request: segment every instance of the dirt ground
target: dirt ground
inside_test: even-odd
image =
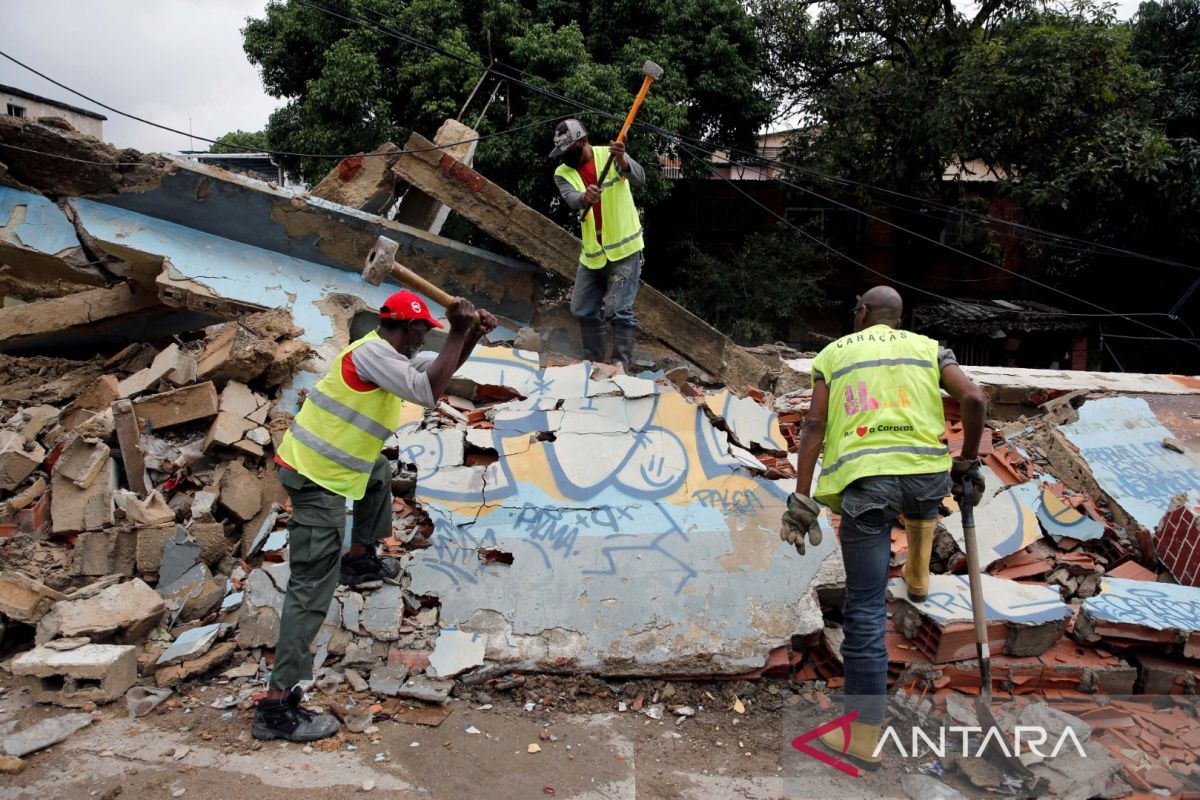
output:
[[[294,798],[297,788],[316,798],[347,798],[382,792],[391,797],[445,800],[479,796],[504,800],[550,796],[581,799],[650,798],[657,800],[900,797],[897,763],[855,780],[789,748],[792,737],[841,714],[836,699],[815,692],[795,694],[785,682],[668,683],[648,681],[607,684],[596,679],[532,677],[512,691],[467,690],[452,702],[449,716],[437,727],[377,719],[376,731],[358,734],[344,730],[334,738],[308,746],[251,739],[249,709],[219,710],[210,705],[229,690],[216,684],[187,687],[146,717],[131,720],[122,702],[97,709],[95,723],[51,749],[29,756],[22,774],[0,777],[0,798],[183,798],[193,800]],[[62,709],[34,704],[19,682],[8,681],[0,702],[0,721],[16,718],[21,729],[35,719],[65,713]],[[331,696],[314,693],[313,705],[346,701],[345,691]],[[678,723],[672,709],[689,704],[696,714]],[[666,704],[666,715],[656,720],[644,713],[658,701]],[[733,710],[738,699],[745,713]]]

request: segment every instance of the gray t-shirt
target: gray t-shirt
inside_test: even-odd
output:
[[[382,339],[372,339],[352,351],[350,355],[355,369],[359,377],[382,388],[404,400],[429,408],[436,403],[426,371],[436,356],[431,353],[420,353],[410,359],[395,350],[392,346]]]

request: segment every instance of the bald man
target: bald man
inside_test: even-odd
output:
[[[818,502],[841,514],[839,539],[847,577],[843,619],[844,702],[846,713],[857,712],[856,720],[819,738],[828,748],[866,769],[878,769],[877,747],[886,704],[888,654],[885,646],[886,598],[893,521],[903,514],[909,547],[903,573],[909,599],[921,604],[928,593],[930,555],[939,506],[949,492],[960,497],[963,480],[973,481],[976,503],[984,488],[977,459],[986,406],[982,392],[960,369],[953,353],[927,337],[900,329],[903,307],[899,293],[881,285],[860,296],[852,312],[854,333],[830,343],[812,362],[813,397],[800,442],[796,492],[789,497],[780,535],[803,555],[806,532],[812,545],[820,542]],[[945,428],[941,389],[961,403],[964,441],[961,457],[953,460],[941,439]],[[824,451],[816,492],[809,494],[822,444]]]

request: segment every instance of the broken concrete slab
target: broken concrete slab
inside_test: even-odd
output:
[[[71,435],[54,464],[53,474],[62,476],[71,481],[80,489],[88,489],[102,471],[109,457],[109,447],[100,441],[89,440],[77,435]]]
[[[225,534],[224,526],[218,522],[201,522],[193,521],[189,526],[189,531],[201,547],[200,558],[207,565],[214,566],[229,554],[229,544]]]
[[[1086,643],[1102,641],[1117,645],[1134,646],[1141,644],[1157,645],[1166,650],[1181,648],[1186,657],[1200,658],[1200,588],[1164,583],[1106,577],[1101,580],[1100,593],[1084,600],[1073,629],[1076,639]]]
[[[270,365],[274,357],[276,346],[274,342],[258,336],[236,323],[228,323],[218,333],[210,338],[197,359],[197,375],[199,379],[221,382],[231,380],[247,383],[260,376]]]
[[[1073,539],[1077,541],[1091,541],[1101,538],[1105,531],[1104,525],[1083,513],[1062,498],[1049,487],[1042,485],[1036,507],[1037,519],[1047,534],[1057,542],[1065,538]]]
[[[138,420],[143,423],[148,423],[152,429],[160,429],[214,416],[218,409],[218,397],[214,385],[210,380],[206,382],[140,398],[133,402],[133,410]]]
[[[56,472],[51,478],[51,507],[52,529],[56,533],[100,530],[114,523],[114,493],[118,485],[116,465],[112,459],[106,459],[99,474],[88,488],[80,488],[67,476]]]
[[[164,545],[158,573],[160,590],[172,586],[199,563],[201,548],[189,531],[182,526],[175,526],[174,534]]]
[[[46,453],[43,447],[35,442],[28,441],[21,435],[11,430],[0,430],[0,490],[11,491],[15,489],[45,461]]]
[[[142,526],[152,526],[173,524],[175,520],[175,514],[167,504],[159,491],[155,490],[148,493],[144,500],[134,495],[127,496],[125,506],[126,518],[137,525]]]
[[[201,657],[156,669],[154,676],[156,685],[160,688],[172,687],[186,680],[206,673],[218,667],[231,658],[237,649],[237,644],[231,641],[216,644]]]
[[[140,495],[146,493],[150,486],[145,467],[145,457],[140,446],[140,428],[130,400],[117,400],[110,407],[113,414],[115,431],[117,436],[124,470],[130,491]]]
[[[378,666],[370,672],[369,687],[373,693],[393,697],[397,696],[408,675],[408,669],[403,664]]]
[[[150,365],[122,380],[118,386],[118,392],[121,398],[127,399],[153,388],[158,383],[165,380],[176,386],[183,386],[195,381],[197,369],[195,356],[179,347],[177,343],[172,343],[157,354]]]
[[[411,677],[401,685],[396,696],[403,698],[417,700],[433,704],[444,705],[449,702],[451,692],[454,686],[454,682],[449,680],[438,680],[422,675],[416,675]]]
[[[137,531],[119,526],[101,530],[81,532],[77,537],[72,557],[71,573],[75,575],[98,578],[113,575],[131,577],[135,572]]]
[[[168,540],[175,535],[176,528],[174,524],[153,526],[140,526],[135,529],[136,537],[136,567],[139,573],[146,575],[156,575],[159,571],[164,548]]]
[[[118,700],[137,680],[137,648],[130,645],[113,645],[87,644],[79,647],[63,651],[42,646],[25,653],[10,662],[13,675],[37,677],[40,682],[31,690],[35,699],[40,702],[80,708],[86,703],[104,704]]]
[[[396,180],[390,168],[400,156],[400,149],[392,142],[386,142],[368,153],[351,156],[341,161],[310,191],[311,195],[345,206],[375,214],[383,214],[394,200]]]
[[[89,713],[75,713],[43,720],[20,731],[6,736],[2,742],[4,752],[10,756],[22,757],[46,748],[64,740],[76,732],[89,725],[94,720]]]
[[[243,648],[264,647],[274,647],[277,641],[284,594],[291,570],[286,562],[264,566],[251,572],[247,579],[244,600],[237,633],[238,642]]]
[[[11,620],[31,625],[37,624],[50,610],[55,603],[64,599],[64,595],[46,586],[41,582],[15,571],[0,572],[0,614]]]
[[[58,421],[61,413],[59,409],[51,405],[38,405],[20,409],[19,413],[21,420],[17,429],[22,437],[31,442],[36,441],[40,435]],[[8,424],[12,424],[13,418]]]
[[[396,221],[436,234],[440,233],[450,211],[447,206],[415,187],[409,185],[396,212]],[[435,145],[445,147],[444,151],[465,165],[471,166],[479,134],[456,120],[448,119],[440,127],[433,139]]]
[[[123,643],[138,641],[157,625],[166,606],[156,591],[138,578],[130,581],[109,587],[88,598],[77,600],[64,600],[57,602],[38,624],[37,641],[40,645],[56,637],[86,636],[94,641],[104,641],[111,638]]]
[[[64,429],[71,430],[90,415],[109,407],[115,401],[120,399],[118,379],[110,375],[102,375],[63,409],[60,419],[60,423]]]
[[[935,664],[970,659],[976,651],[969,583],[965,576],[931,574],[927,599],[921,603],[909,602],[903,578],[894,578],[889,584],[889,595],[896,600],[890,607],[895,611],[895,626]],[[1060,593],[1054,588],[981,575],[989,640],[997,651],[1013,656],[1037,656],[1052,646],[1062,637],[1067,622],[1073,615],[1072,609],[1062,603]]]
[[[248,522],[258,514],[262,506],[262,494],[261,479],[258,474],[247,469],[241,461],[232,461],[223,476],[220,487],[220,504],[242,522]]]
[[[1040,497],[1038,485],[1031,483],[1006,488],[1003,481],[993,470],[985,467],[982,471],[985,483],[983,498],[974,511],[980,566],[985,569],[999,560],[1020,551],[1043,537],[1035,509]],[[960,549],[965,553],[965,540],[962,525],[962,515],[957,512],[941,519],[941,523],[952,536]]]
[[[404,615],[404,605],[401,587],[390,584],[386,584],[380,588],[365,594],[365,602],[359,618],[362,629],[378,641],[395,641],[400,637],[399,631]]]
[[[221,636],[228,630],[230,626],[223,624],[216,623],[189,630],[179,635],[176,639],[159,657],[155,662],[158,667],[168,666],[186,661],[195,660],[207,653]]]
[[[1162,442],[1173,435],[1155,415],[1145,399],[1130,397],[1107,397],[1085,402],[1079,410],[1079,421],[1059,427],[1061,431],[1078,450],[1100,487],[1132,518],[1144,529],[1152,530],[1170,508],[1173,497],[1200,487],[1200,466],[1188,456],[1163,447]]]
[[[122,283],[110,288],[99,288],[23,304],[0,308],[0,346],[9,347],[16,343],[45,338],[49,340],[73,333],[94,334],[97,326],[104,323],[164,310],[156,293],[139,285]]]
[[[451,678],[484,663],[485,651],[485,642],[477,633],[470,633],[453,628],[444,628],[440,632],[429,660],[433,678]]]
[[[151,687],[135,686],[130,688],[125,697],[129,711],[131,717],[141,717],[147,715],[172,694],[171,689],[159,689]]]

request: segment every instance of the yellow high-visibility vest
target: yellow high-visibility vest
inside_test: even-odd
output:
[[[579,262],[590,269],[600,269],[610,261],[618,261],[644,249],[641,221],[634,203],[629,183],[614,163],[602,187],[600,207],[603,222],[602,243],[597,239],[594,213],[588,213],[583,220],[581,234],[583,245]],[[565,164],[560,164],[554,174],[564,178],[578,191],[583,193],[586,189],[583,179],[577,170]],[[609,147],[596,146],[592,148],[598,181],[609,152]]]
[[[332,492],[353,500],[361,499],[365,493],[370,474],[384,444],[399,427],[403,399],[379,387],[363,392],[348,386],[342,375],[342,360],[367,341],[380,338],[375,330],[343,349],[330,370],[309,393],[278,449],[278,457],[302,475]]]
[[[813,361],[813,379],[824,378],[830,390],[821,472],[813,498],[840,513],[840,496],[847,486],[863,477],[881,475],[911,475],[948,471],[952,463],[947,447],[939,440],[945,429],[937,341],[912,332],[876,325],[828,344]]]

